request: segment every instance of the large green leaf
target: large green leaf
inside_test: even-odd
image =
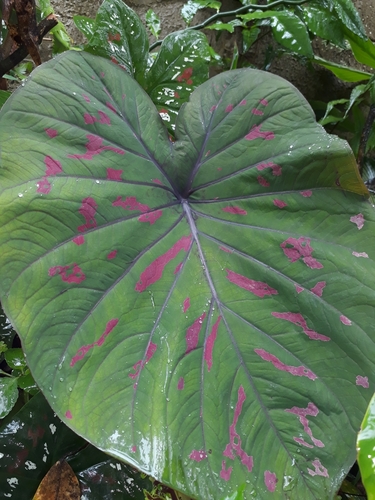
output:
[[[69,426],[98,447],[196,499],[229,498],[245,484],[244,498],[329,499],[355,458],[355,438],[374,387],[375,215],[348,145],[316,124],[312,109],[296,89],[278,76],[255,70],[238,70],[221,74],[200,86],[181,110],[176,125],[176,142],[172,142],[151,100],[128,74],[104,59],[77,52],[64,54],[35,70],[27,83],[9,99],[0,113],[0,138],[2,150],[0,209],[0,288],[4,309],[21,336],[30,370],[55,411]]]
[[[367,495],[369,500],[375,500],[375,394],[371,400],[362,423],[361,430],[358,435],[357,445],[358,447],[358,461],[360,468],[362,481],[366,488]]]

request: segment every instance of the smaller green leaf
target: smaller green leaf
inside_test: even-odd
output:
[[[243,29],[242,32],[242,39],[243,45],[242,49],[244,53],[248,52],[259,36],[260,30],[257,26],[253,25],[250,29]]]
[[[1,108],[9,97],[10,97],[11,94],[12,93],[4,90],[0,90],[0,106]]]
[[[235,19],[227,23],[225,23],[220,21],[211,25],[207,26],[206,29],[216,30],[221,31],[225,30],[231,32],[229,33],[233,33],[236,26],[243,26],[243,24],[239,19]]]
[[[0,379],[0,418],[3,418],[10,413],[16,402],[18,398],[17,378],[4,377]]]
[[[9,367],[13,369],[22,369],[27,367],[26,359],[25,359],[23,351],[21,348],[10,348],[5,354],[5,359]]]
[[[353,4],[352,0],[329,0],[332,6],[334,11],[345,26],[352,32],[356,35],[366,40],[367,38],[366,32],[364,27],[360,16],[358,12]]]
[[[375,500],[375,394],[371,400],[362,423],[361,430],[359,433],[357,440],[358,458],[358,463],[360,468],[362,480],[368,496],[368,500]]]
[[[0,354],[1,354],[6,352],[8,348],[5,342],[1,341],[0,342]]]
[[[326,60],[315,55],[313,61],[318,64],[333,72],[337,77],[344,81],[351,82],[357,82],[367,80],[372,76],[371,73],[369,73],[359,70],[345,66]]]
[[[244,500],[244,497],[245,485],[241,485],[233,494],[222,499],[223,500]]]
[[[237,44],[235,43],[233,50],[233,54],[231,63],[230,70],[238,69],[237,68],[239,57],[239,52]]]
[[[348,103],[348,99],[340,99],[336,100],[333,100],[327,103],[327,108],[324,117],[320,120],[319,121],[320,124],[324,126],[328,124],[329,123],[334,123],[342,120],[343,118],[343,113],[342,113],[335,109],[336,104],[337,105],[344,104]],[[334,114],[331,114],[331,111],[334,111]]]
[[[334,12],[331,12],[319,3],[317,3],[312,5],[302,6],[302,13],[303,19],[308,28],[313,34],[331,42],[332,43],[342,48],[346,48],[345,38],[343,28],[341,22]]]
[[[73,15],[73,20],[78,30],[79,30],[89,41],[94,34],[95,28],[95,20],[86,16],[75,15],[74,17]]]
[[[369,39],[364,40],[358,36],[346,29],[346,37],[350,44],[353,54],[357,61],[370,67],[375,69],[375,46],[373,42]]]
[[[39,389],[34,380],[30,372],[17,378],[18,387],[29,393],[32,395],[38,394],[39,390]]]
[[[294,53],[312,58],[313,54],[311,44],[306,26],[297,15],[289,11],[284,10],[282,11],[275,11],[253,12],[238,16],[246,21],[258,19],[268,19],[272,28],[274,38],[278,43]]]
[[[214,9],[218,12],[221,6],[221,2],[214,0],[188,0],[188,2],[182,7],[181,11],[181,15],[186,24],[189,25],[198,10],[205,8],[210,8]]]
[[[71,46],[73,42],[71,38],[68,34],[64,25],[60,21],[57,26],[50,30],[50,32],[53,36],[53,47],[52,51],[53,55],[55,55],[71,49]]]
[[[160,34],[161,30],[160,18],[159,17],[152,9],[149,9],[146,13],[145,19],[146,21],[146,26],[148,27],[152,34],[156,38],[158,38]]]

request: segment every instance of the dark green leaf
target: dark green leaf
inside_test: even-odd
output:
[[[95,30],[95,20],[90,18],[86,16],[82,16],[77,15],[73,16],[73,20],[76,26],[83,34],[89,41],[94,34]]]
[[[8,98],[11,94],[12,93],[4,90],[0,90],[0,108],[2,107]]]
[[[356,433],[375,386],[374,328],[375,304],[375,215],[349,146],[317,125],[311,108],[297,90],[278,76],[255,70],[235,70],[221,74],[199,86],[180,110],[172,142],[150,98],[130,75],[108,61],[83,52],[67,52],[34,71],[25,86],[9,99],[0,113],[0,140],[2,147],[0,209],[0,291],[5,311],[19,332],[30,369],[55,411],[71,428],[108,453],[131,464],[165,484],[195,498],[212,499],[229,497],[245,483],[244,498],[330,500],[355,458]]]
[[[251,46],[254,44],[257,39],[260,32],[260,30],[257,26],[253,26],[249,29],[243,29],[242,32],[243,44],[243,48],[242,46],[243,53],[245,53],[250,50]]]
[[[310,31],[315,35],[325,40],[327,40],[342,48],[347,48],[345,41],[344,31],[340,19],[332,12],[325,8],[318,2],[314,4],[303,6],[303,19]]]
[[[184,5],[181,10],[181,15],[184,21],[189,25],[195,15],[200,9],[207,8],[211,8],[219,11],[221,5],[221,1],[211,0],[188,0]]]
[[[0,380],[0,419],[1,419],[8,415],[14,406],[18,398],[17,379],[9,377],[2,377]]]
[[[349,42],[355,58],[357,59],[357,61],[370,67],[375,69],[375,46],[373,42],[369,39],[365,40],[347,30],[346,31],[346,37]]]
[[[275,11],[253,12],[239,16],[241,18],[246,21],[258,19],[269,19],[275,40],[290,51],[311,58],[313,54],[308,33],[306,26],[296,14],[286,10],[281,11]]]
[[[146,71],[149,45],[145,28],[137,14],[121,0],[104,0],[97,13],[95,21],[94,32],[85,48],[85,50],[93,54],[108,58],[114,63],[124,67],[127,71],[139,81],[142,82]]]
[[[327,0],[331,8],[337,15],[342,22],[353,34],[358,36],[365,40],[367,39],[367,35],[360,16],[355,6],[351,0]]]
[[[5,359],[9,367],[13,369],[22,369],[27,367],[26,359],[25,358],[23,352],[21,348],[10,348],[5,354]]]
[[[27,373],[27,374],[19,376],[17,379],[17,383],[19,388],[23,389],[24,391],[33,395],[37,394],[39,391],[39,389],[34,380],[31,374],[32,373]]]
[[[368,500],[375,500],[375,394],[370,402],[370,403],[362,423],[361,430],[359,433],[357,442],[358,456],[358,461],[360,468],[362,481],[366,489]]]
[[[147,27],[148,27],[152,34],[153,35],[157,38],[159,37],[161,30],[160,19],[156,13],[151,9],[150,9],[146,12],[146,16],[145,18]]]
[[[170,34],[164,39],[157,57],[147,76],[146,85],[146,90],[155,104],[162,118],[168,127],[173,130],[176,117],[181,105],[186,102],[194,89],[208,79],[208,72],[211,56],[207,39],[203,33],[185,30]]]

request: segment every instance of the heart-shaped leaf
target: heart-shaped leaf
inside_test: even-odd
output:
[[[348,145],[318,126],[310,106],[293,86],[279,77],[256,70],[237,70],[219,75],[199,87],[180,111],[176,124],[176,142],[172,143],[153,103],[134,80],[111,62],[78,52],[64,54],[34,71],[29,81],[5,105],[0,116],[0,137],[2,149],[0,212],[0,287],[5,311],[20,334],[31,372],[57,414],[73,429],[100,448],[194,498],[226,498],[245,487],[245,498],[330,499],[355,457],[355,437],[374,386],[374,213]]]

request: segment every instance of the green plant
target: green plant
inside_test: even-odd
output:
[[[375,396],[373,396],[369,405],[362,423],[361,430],[358,436],[357,444],[358,452],[358,461],[360,466],[362,478],[368,496],[368,500],[375,500],[375,420]]]
[[[325,133],[305,100],[284,79],[254,70],[239,70],[219,75],[198,87],[176,118],[176,142],[171,141],[150,98],[129,74],[109,61],[84,53],[70,52],[35,70],[27,84],[8,100],[1,113],[0,138],[2,146],[1,203],[0,265],[1,295],[5,311],[20,334],[31,372],[56,413],[76,432],[106,452],[132,464],[166,484],[195,498],[228,498],[244,486],[246,495],[265,498],[286,493],[292,498],[331,498],[355,457],[354,440],[373,387],[374,350],[372,322],[374,211],[366,199],[367,191],[358,174],[352,153],[344,142]]]

